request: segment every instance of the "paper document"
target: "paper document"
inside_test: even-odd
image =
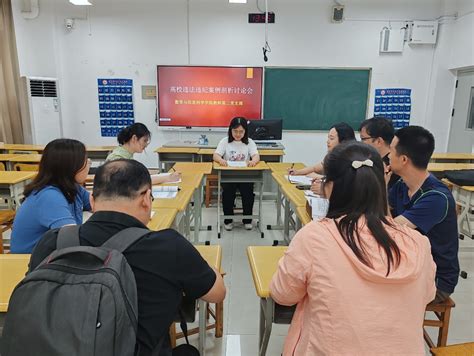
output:
[[[285,174],[285,178],[289,180],[290,182],[294,184],[307,185],[311,185],[312,183],[312,178],[311,178],[304,176],[286,175]]]
[[[158,174],[152,174],[151,177],[152,179],[156,177],[167,177],[171,175],[171,173],[162,173]],[[169,183],[181,183],[182,181],[180,177],[178,180],[174,181],[170,181]]]
[[[318,198],[321,196],[319,195],[314,193],[310,190],[305,190],[304,192],[305,196],[310,197],[314,197]]]
[[[161,186],[153,186],[152,191],[154,192],[152,193],[159,192],[176,192],[180,190],[178,186],[163,186],[159,185]]]
[[[176,197],[177,196],[177,192],[153,192],[153,197],[156,199],[171,199]]]
[[[154,186],[152,189],[152,193],[154,198],[159,199],[171,199],[176,197],[179,189],[179,187],[175,186]]]
[[[227,161],[228,166],[231,167],[238,167],[243,168],[247,167],[247,162],[245,161]]]
[[[317,221],[325,217],[327,214],[328,209],[329,205],[329,200],[319,197],[312,197],[308,196],[306,197],[312,209],[312,219]]]

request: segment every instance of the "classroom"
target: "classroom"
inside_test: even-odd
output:
[[[0,338],[0,355],[205,355],[209,356],[348,355],[474,355],[474,0],[0,0]],[[101,303],[92,330],[94,342],[70,343],[72,334],[51,329],[51,324],[85,329],[63,316],[67,310],[58,306],[50,323],[43,323],[40,309],[24,301],[31,298],[47,307],[56,305],[43,287],[37,298],[25,288],[35,275],[57,273],[65,260],[80,266],[130,264],[124,287],[125,304],[111,313],[123,313],[112,348],[102,340],[104,331],[113,329],[100,315],[108,309]],[[127,227],[138,228],[115,252],[106,254],[107,238]],[[96,294],[91,277],[81,275],[92,290],[69,293],[78,312]],[[46,330],[28,343],[17,342],[35,328]],[[42,189],[50,195],[46,203],[38,195]],[[36,234],[34,242],[24,236]],[[66,294],[54,296],[64,302]]]

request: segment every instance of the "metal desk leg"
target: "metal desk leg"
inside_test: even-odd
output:
[[[194,213],[194,243],[198,243],[199,241],[199,234],[201,223],[201,196],[200,187],[194,190],[194,210],[193,208]]]
[[[263,239],[263,233],[262,229],[264,225],[263,226],[262,219],[262,208],[263,190],[263,174],[262,176],[262,182],[259,183],[259,217],[258,226],[260,230],[261,236]]]
[[[206,302],[200,299],[199,302],[199,338],[198,347],[200,354],[200,355],[204,356],[205,354],[206,329]]]
[[[289,244],[289,235],[290,215],[290,202],[285,197],[284,204],[284,229],[283,233],[284,237],[284,241]]]
[[[271,298],[261,298],[260,311],[260,317],[259,340],[259,356],[265,356],[267,349],[270,336],[272,328],[273,317],[274,303]]]
[[[218,174],[218,187],[217,206],[217,226],[218,238],[222,237],[221,236],[221,191],[221,172],[219,169]]]

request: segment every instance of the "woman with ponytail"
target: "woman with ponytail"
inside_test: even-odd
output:
[[[145,125],[141,123],[135,123],[122,129],[117,136],[117,140],[119,145],[107,156],[106,161],[110,161],[120,159],[133,159],[134,153],[142,153],[149,144],[151,137],[151,133]],[[175,172],[168,175],[152,175],[152,184],[168,183],[178,181],[180,178],[180,173]]]
[[[351,142],[339,145],[326,156],[323,163],[326,175],[322,187],[323,192],[330,202],[326,218],[309,223],[295,235],[285,255],[280,262],[271,284],[271,294],[276,303],[284,305],[298,305],[285,343],[283,355],[382,354],[424,355],[423,324],[425,307],[435,296],[435,265],[431,255],[429,239],[414,230],[395,224],[388,211],[382,159],[375,149],[362,143]]]

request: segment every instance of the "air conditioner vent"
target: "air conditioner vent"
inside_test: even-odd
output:
[[[30,85],[31,95],[34,97],[57,97],[57,94],[56,81],[40,80],[30,80]]]

